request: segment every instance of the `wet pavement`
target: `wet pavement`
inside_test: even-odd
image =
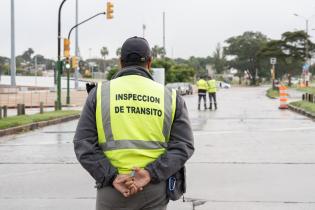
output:
[[[194,156],[187,164],[187,171],[188,191],[186,195],[187,202],[178,201],[170,203],[168,210],[209,209],[225,210],[268,209],[315,209],[315,147],[314,139],[315,123],[309,119],[287,110],[283,111],[278,109],[279,101],[265,97],[265,87],[258,88],[234,88],[227,90],[221,90],[218,94],[218,103],[219,109],[215,111],[205,110],[197,111],[197,95],[185,97],[194,131],[196,150]],[[93,179],[81,167],[77,162],[74,155],[72,141],[77,121],[48,127],[35,131],[15,136],[0,138],[0,209],[10,210],[57,209],[74,209],[78,210],[94,209],[95,201],[95,192]]]

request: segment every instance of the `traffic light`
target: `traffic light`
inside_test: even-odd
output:
[[[64,61],[64,66],[66,70],[69,70],[71,67],[70,62],[70,58],[68,58],[66,57]]]
[[[70,40],[68,39],[64,39],[64,58],[65,56],[68,60],[70,56]]]
[[[78,58],[75,56],[73,56],[72,59],[72,68],[74,69],[78,67]]]
[[[113,19],[113,11],[114,13],[113,7],[114,7],[113,3],[109,2],[107,2],[107,7],[106,11],[108,11],[106,13],[107,19]]]

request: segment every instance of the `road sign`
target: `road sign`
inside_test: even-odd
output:
[[[274,65],[277,63],[277,58],[270,58],[270,62],[273,66]]]
[[[303,71],[308,71],[310,66],[309,64],[305,63],[303,66]]]

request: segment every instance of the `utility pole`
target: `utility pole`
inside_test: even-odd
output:
[[[11,82],[11,86],[16,86],[16,67],[15,50],[15,17],[14,4],[14,0],[11,0],[11,57],[10,66]]]
[[[309,35],[308,36],[309,26],[309,20],[315,16],[315,15],[314,15],[309,18],[307,18],[298,14],[294,13],[296,14],[293,15],[301,18],[304,19],[306,24],[306,28],[305,33],[306,31],[305,48],[305,64],[306,68],[304,69],[303,70],[304,82],[306,86],[307,87],[308,87],[309,77],[309,68],[311,65],[311,59],[309,59],[309,45],[308,41]]]
[[[163,47],[165,52],[166,52],[165,39],[165,12],[163,12]]]
[[[308,38],[309,28],[309,21],[310,20],[306,19],[306,33],[307,37],[305,41],[305,47],[306,59],[306,63],[310,64],[309,63],[309,56],[308,58],[309,52]]]
[[[35,86],[37,86],[37,68],[38,70],[37,61],[37,56],[36,54],[34,59],[35,65]]]
[[[78,42],[79,37],[78,26],[76,29],[75,35],[76,33],[75,38],[76,36],[75,41],[75,55],[78,59],[79,55],[79,40]],[[78,77],[79,71],[79,67],[80,66],[76,67],[75,72],[75,89],[78,89]],[[78,25],[79,21],[78,23],[79,9],[79,5],[78,0],[76,0],[76,16],[75,25]]]

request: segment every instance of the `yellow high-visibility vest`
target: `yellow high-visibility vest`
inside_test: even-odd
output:
[[[207,90],[208,88],[207,83],[204,79],[200,79],[199,81],[198,79],[197,85],[197,89],[202,90]]]
[[[134,75],[128,75],[107,82],[99,83],[97,89],[96,119],[98,136],[98,142],[104,153],[114,167],[118,169],[119,174],[128,174],[136,167],[143,168],[154,161],[166,151],[168,141],[169,141],[170,132],[174,117],[176,108],[176,92],[166,88],[162,85],[142,76]]]
[[[216,93],[217,91],[216,82],[217,81],[213,79],[208,81],[207,80],[208,88],[208,92],[211,93]]]

